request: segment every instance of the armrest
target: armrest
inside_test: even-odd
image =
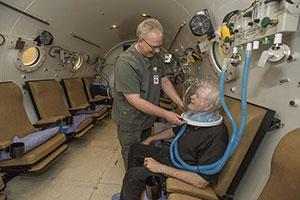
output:
[[[10,147],[11,143],[12,145],[12,140],[9,140],[5,141],[1,141],[0,144],[0,150],[4,150],[9,147]]]
[[[90,103],[95,103],[101,101],[105,99],[107,99],[109,98],[104,96],[100,96],[89,100]]]
[[[89,104],[85,104],[75,107],[69,108],[69,112],[70,111],[72,115],[77,114],[75,113],[82,110],[86,110],[89,106]]]
[[[167,192],[172,193],[178,193],[187,195],[195,197],[202,199],[211,200],[217,200],[219,199],[213,189],[209,186],[204,189],[201,189],[193,186],[177,179],[173,178],[168,178],[167,181]]]
[[[50,117],[45,119],[40,120],[33,124],[34,127],[39,128],[43,128],[51,125],[55,125],[60,123],[67,117],[65,116],[52,116],[54,117]]]
[[[84,110],[88,108],[89,106],[89,104],[84,104],[82,105],[70,108],[69,109],[70,112],[75,111]]]

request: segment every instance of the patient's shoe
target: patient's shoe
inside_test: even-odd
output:
[[[111,199],[112,200],[120,200],[120,197],[121,193],[117,193],[113,195]]]

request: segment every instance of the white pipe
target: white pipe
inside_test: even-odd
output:
[[[109,54],[117,48],[127,43],[132,43],[136,42],[136,39],[132,39],[124,41],[120,43],[119,43],[111,48],[104,56],[104,59],[106,59]]]
[[[277,33],[278,34],[275,34],[274,42],[275,46],[277,44],[282,44],[282,40],[283,34],[281,33]]]

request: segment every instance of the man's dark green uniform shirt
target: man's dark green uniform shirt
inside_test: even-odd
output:
[[[115,64],[114,91],[114,100],[112,112],[112,120],[123,130],[143,130],[151,127],[155,121],[155,117],[142,112],[131,105],[126,99],[123,94],[140,94],[141,98],[154,104],[159,106],[159,99],[161,87],[161,78],[166,75],[163,68],[164,64],[162,59],[159,55],[155,55],[151,58],[146,58],[135,49],[135,43],[125,51],[121,53]]]

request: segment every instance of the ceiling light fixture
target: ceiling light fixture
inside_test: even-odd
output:
[[[151,16],[145,13],[142,13],[141,16],[145,18],[151,18]]]
[[[118,26],[114,24],[114,25],[111,26],[110,29],[118,29],[120,27]]]

